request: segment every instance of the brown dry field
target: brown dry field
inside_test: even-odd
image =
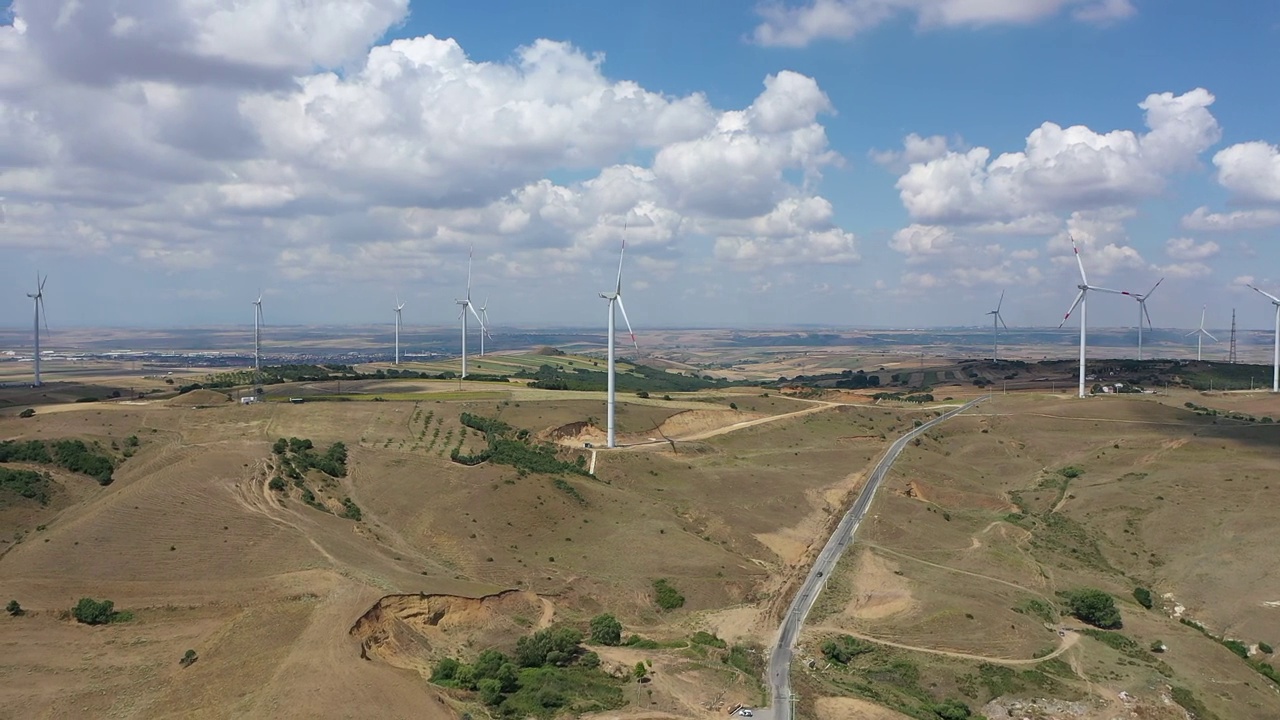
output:
[[[1053,602],[1058,591],[1087,586],[1103,588],[1117,597],[1127,635],[1143,650],[1159,639],[1170,648],[1157,659],[1218,718],[1280,718],[1277,688],[1228,649],[1175,619],[1175,613],[1201,623],[1214,635],[1239,639],[1251,646],[1280,639],[1280,580],[1274,560],[1275,497],[1280,496],[1280,426],[1200,416],[1181,406],[1188,401],[1217,409],[1280,417],[1280,399],[1263,393],[1216,395],[1186,391],[1164,396],[1105,396],[1086,400],[1041,394],[996,394],[992,400],[932,431],[907,448],[884,483],[851,551],[843,558],[811,618],[801,655],[818,656],[818,641],[840,632],[897,645],[942,689],[959,673],[945,668],[951,652],[1019,668],[1074,639],[1059,657],[1074,669],[1066,684],[1098,704],[1079,718],[1139,717],[1167,705],[1168,685],[1148,664],[1139,663],[1088,637],[1058,637],[1057,627],[1082,625],[1069,617],[1046,629],[1041,619],[1012,610],[1030,597]],[[798,673],[814,695],[829,691],[840,678],[820,669]],[[1136,586],[1150,587],[1158,599],[1155,610],[1145,610],[1132,599]],[[1084,470],[1062,489],[1060,469],[1070,465]],[[1139,698],[1126,709],[1113,703],[1121,690]],[[807,710],[817,718],[830,714],[821,701]],[[1019,516],[1019,500],[1024,510],[1052,522]]]
[[[78,438],[108,446],[136,434],[142,442],[135,456],[123,460],[108,488],[82,476],[54,470],[54,498],[46,508],[8,494],[0,499],[0,587],[28,611],[21,617],[0,616],[0,706],[12,717],[365,717],[456,717],[480,710],[472,698],[441,692],[423,678],[432,662],[445,654],[470,655],[491,644],[509,649],[519,635],[554,621],[582,625],[598,611],[614,612],[629,632],[669,641],[706,629],[735,641],[764,646],[774,631],[784,580],[799,572],[830,520],[861,482],[861,473],[894,434],[905,430],[921,409],[824,404],[756,393],[681,394],[670,401],[622,402],[618,418],[623,437],[645,442],[655,428],[677,442],[596,453],[597,480],[569,477],[582,502],[553,486],[553,478],[488,464],[470,468],[448,462],[448,449],[479,450],[483,439],[457,422],[460,412],[482,413],[543,434],[604,413],[602,400],[523,390],[520,399],[235,404],[208,397],[129,403],[39,405],[35,418],[18,419],[16,406],[0,412],[0,439]],[[685,651],[601,649],[606,667],[631,667],[633,653],[655,663],[654,693],[631,698],[622,716],[714,717],[734,702],[760,702],[758,683],[716,660]],[[306,507],[292,489],[284,497],[265,488],[274,438],[307,437],[321,448],[340,440],[350,448],[349,475],[320,494],[330,508],[347,495],[364,511],[359,523]],[[109,599],[136,619],[99,628],[75,624],[65,612],[84,596]],[[652,602],[651,582],[666,577],[688,598],[684,609],[661,613]],[[186,649],[196,649],[200,660],[187,669],[176,663]]]

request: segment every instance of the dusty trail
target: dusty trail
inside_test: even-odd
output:
[[[798,398],[789,398],[802,402],[813,403],[812,407],[796,411],[749,420],[709,430],[702,431],[679,437],[669,437],[665,439],[620,445],[614,450],[637,450],[650,449],[656,446],[664,446],[672,442],[686,442],[703,440],[748,428],[825,411],[846,404],[842,403]]]
[[[1053,599],[1042,592],[1005,580],[936,563],[869,542],[863,542],[868,547],[904,559],[939,569],[976,578],[1003,585],[1043,599]]]
[[[1003,658],[913,645],[891,641],[844,628],[828,626],[817,626],[811,629],[821,632],[828,632],[848,635],[877,644],[908,650],[955,658],[1009,666],[1019,666],[1034,665],[1058,657],[1078,643],[1080,636],[1072,631],[1065,631],[1058,646],[1053,652],[1037,658],[1021,659]]]

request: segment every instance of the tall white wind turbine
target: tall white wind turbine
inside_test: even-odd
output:
[[[1273,375],[1273,392],[1280,392],[1280,299],[1273,295],[1249,284],[1248,286],[1269,299],[1276,308],[1275,323],[1274,346]]]
[[[615,416],[616,404],[615,387],[616,365],[615,338],[615,306],[621,311],[634,347],[639,352],[635,334],[630,325],[622,299],[621,284],[623,262],[625,255],[625,237],[620,254],[617,278],[613,293],[600,293],[600,297],[608,301],[607,346],[607,448],[616,448],[615,431]]]
[[[260,337],[261,327],[263,323],[262,302],[262,291],[253,303],[254,307],[254,358],[255,382],[257,382],[260,371]]]
[[[396,305],[394,309],[395,313],[395,354],[394,365],[400,365],[400,332],[402,321],[402,311],[405,306],[399,299],[397,294],[396,301]]]
[[[998,362],[998,338],[999,326],[1004,326],[1006,330],[1008,329],[1000,312],[1002,305],[1004,294],[1003,290],[996,309],[988,312],[985,314],[993,316],[993,362]]]
[[[33,387],[42,387],[41,372],[40,326],[44,308],[43,288],[47,280],[47,275],[42,279],[37,271],[37,292],[33,294],[27,293],[28,297],[33,299],[34,311],[34,376]],[[46,333],[48,329],[46,316],[45,321]]]
[[[1162,282],[1164,278],[1163,277],[1145,294],[1130,293],[1122,291],[1122,294],[1129,296],[1135,299],[1139,303],[1138,314],[1138,354],[1137,358],[1140,362],[1143,358],[1142,348],[1143,328],[1144,317],[1148,327],[1153,329],[1151,323],[1150,317],[1146,307],[1145,302]]]
[[[1080,255],[1075,240],[1071,236],[1071,242],[1081,277],[1081,283],[1077,285],[1079,292],[1059,326],[1060,329],[1078,306],[1080,310],[1079,381],[1078,392],[1080,398],[1085,398],[1086,358],[1087,300],[1087,292],[1094,291],[1116,294],[1125,294],[1120,291],[1089,285]]]
[[[490,324],[487,315],[487,306],[489,299],[487,295],[485,301],[479,308],[479,318],[481,322],[481,332],[480,355],[482,358],[485,353],[485,342],[486,338],[492,339],[492,337],[488,330]]]
[[[468,329],[467,312],[471,313],[480,325],[481,333],[485,333],[485,326],[483,321],[470,300],[471,280],[471,269],[473,249],[469,251],[468,262],[466,293],[465,298],[454,302],[461,307],[460,318],[462,322],[462,347],[461,376],[464,380],[467,375],[467,364],[466,345]]]
[[[1197,361],[1201,361],[1201,349],[1203,337],[1208,336],[1217,343],[1217,339],[1204,328],[1206,307],[1202,305],[1202,315],[1201,322],[1198,329],[1186,334],[1186,338],[1192,335],[1197,335]]]

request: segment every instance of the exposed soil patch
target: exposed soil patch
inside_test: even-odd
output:
[[[350,634],[361,641],[361,656],[366,659],[377,658],[394,666],[427,672],[433,660],[443,656],[456,656],[468,647],[501,647],[510,645],[549,612],[549,604],[534,593],[514,590],[474,599],[451,595],[401,594],[384,596],[358,619],[350,630]]]

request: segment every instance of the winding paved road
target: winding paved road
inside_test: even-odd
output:
[[[940,423],[988,399],[989,395],[978,398],[912,429],[893,443],[873,471],[852,506],[846,513],[813,564],[808,574],[788,609],[780,627],[776,643],[770,655],[765,680],[771,691],[771,717],[775,720],[792,720],[790,669],[793,648],[805,620],[826,581],[846,547],[853,538],[882,481],[908,442]]]

